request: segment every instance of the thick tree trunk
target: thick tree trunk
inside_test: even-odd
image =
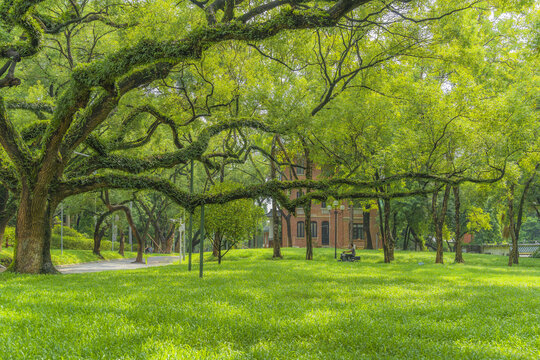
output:
[[[50,251],[50,247],[52,220],[52,216],[51,205],[56,207],[56,204],[50,204],[47,198],[47,194],[39,191],[34,191],[25,184],[22,189],[17,217],[16,232],[16,240],[13,261],[9,269],[14,272],[33,274],[54,274],[58,273],[52,263]]]
[[[464,263],[462,251],[462,242],[461,229],[460,206],[460,195],[459,186],[454,186],[453,188],[455,207],[455,263]]]
[[[290,213],[285,216],[284,214],[283,217],[284,218],[286,223],[287,239],[287,246],[289,247],[293,247],[292,238],[291,218],[291,215]]]
[[[273,258],[282,258],[281,247],[279,236],[279,218],[277,214],[277,206],[276,201],[277,200],[273,199],[272,210],[273,225],[272,229],[273,233]]]
[[[175,229],[174,224],[171,224],[171,226],[167,235],[166,240],[164,246],[164,253],[169,254],[171,254],[173,246]]]
[[[217,258],[219,257],[219,253],[221,246],[221,240],[219,231],[214,234],[214,240],[212,245],[213,252],[213,256]]]
[[[106,226],[102,227],[102,225],[106,218],[108,216],[112,213],[109,212],[104,212],[106,213],[101,214],[99,218],[97,220],[95,225],[94,234],[94,243],[93,254],[103,259],[103,257],[100,252],[101,241],[107,228]]]
[[[370,228],[370,211],[368,210],[369,211],[364,211],[363,216],[363,230],[365,234],[366,244],[366,248],[369,249],[374,249]]]

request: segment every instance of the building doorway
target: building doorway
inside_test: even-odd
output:
[[[328,246],[329,244],[329,222],[327,221],[323,221],[321,227],[322,246]]]

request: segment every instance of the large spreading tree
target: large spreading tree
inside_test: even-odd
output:
[[[417,24],[440,19],[472,6],[475,2],[462,4],[424,1],[396,1],[389,3],[372,0],[235,2],[231,0],[176,2],[163,2],[161,12],[171,34],[145,33],[151,26],[141,26],[139,22],[156,16],[141,4],[115,1],[70,1],[57,9],[57,2],[42,0],[3,0],[0,4],[0,59],[5,62],[0,69],[0,181],[5,189],[3,198],[16,199],[18,206],[16,217],[16,246],[11,270],[24,273],[55,273],[49,254],[52,216],[58,204],[67,197],[102,189],[150,189],[159,191],[190,212],[202,204],[223,204],[237,199],[273,197],[289,210],[308,204],[312,199],[341,198],[389,198],[431,193],[442,186],[456,185],[471,178],[469,173],[450,178],[427,170],[389,173],[370,179],[338,178],[322,181],[270,181],[224,192],[193,195],[159,175],[161,170],[196,161],[208,168],[217,168],[221,160],[244,161],[251,152],[265,153],[274,162],[270,153],[250,144],[250,137],[242,137],[240,147],[217,152],[209,150],[213,140],[225,132],[245,130],[257,133],[286,133],[291,131],[291,123],[267,120],[268,109],[260,108],[248,114],[238,111],[239,103],[234,94],[215,94],[215,86],[201,86],[209,76],[196,64],[204,60],[205,54],[212,53],[216,68],[227,59],[213,51],[224,44],[249,43],[264,55],[264,50],[256,44],[272,37],[291,38],[290,31],[329,28],[348,28],[367,38],[375,36],[374,28],[411,35],[405,24]],[[3,100],[13,88],[24,87],[26,82],[36,85],[49,70],[40,57],[50,60],[50,47],[56,55],[68,60],[55,84],[50,84],[48,92],[55,101],[29,103]],[[321,50],[318,65],[337,64],[335,72],[324,70],[327,81],[320,102],[310,112],[314,116],[349,85],[356,75],[340,76],[345,68],[333,60],[329,63]],[[168,131],[170,146],[153,151],[146,146],[160,128]],[[180,104],[174,117],[163,102],[147,101],[157,94],[168,93]],[[72,45],[75,36],[82,32],[92,37],[94,46],[84,48]],[[390,185],[407,179],[422,180],[423,186],[404,190]],[[294,188],[314,190],[299,198],[291,201],[283,191]],[[119,32],[115,40],[99,49],[99,42],[109,31]],[[23,127],[14,121],[13,110],[19,111],[16,116],[28,118]],[[97,24],[91,32],[75,26]],[[132,9],[128,16],[122,16],[123,7]],[[381,60],[394,58],[397,54],[386,54]],[[154,119],[147,126],[141,117]],[[493,181],[496,171],[485,175]],[[236,100],[236,111],[229,111]],[[239,79],[239,85],[245,84],[246,79]]]

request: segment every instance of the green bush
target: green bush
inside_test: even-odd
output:
[[[63,248],[73,250],[93,250],[94,242],[92,238],[89,238],[73,229],[64,226],[63,233]],[[61,241],[61,230],[59,225],[57,225],[52,229],[51,244],[51,249],[60,249]],[[7,227],[3,238],[8,240],[9,244],[13,245],[15,241],[15,228],[11,227]],[[100,248],[101,251],[111,251],[112,247],[112,242],[108,240],[102,240]],[[115,244],[115,250],[118,250],[119,244],[117,241]],[[137,251],[137,244],[133,244],[134,251]],[[126,241],[126,252],[129,246]]]
[[[15,241],[15,228],[13,227],[6,227],[4,234],[3,241],[3,246],[6,242],[6,241],[11,245],[13,245]]]
[[[89,238],[73,229],[72,228],[64,227],[63,234],[63,248],[73,250],[93,250],[94,244],[93,238]],[[59,249],[61,240],[60,231],[60,226],[56,225],[52,231],[51,248],[55,249]],[[112,242],[109,240],[101,240],[100,251],[112,251]],[[115,250],[118,250],[119,246],[119,242],[115,242]],[[137,245],[135,244],[133,245],[134,251],[137,251]],[[129,246],[126,241],[126,252]]]

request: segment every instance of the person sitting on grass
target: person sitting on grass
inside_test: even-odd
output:
[[[342,252],[341,257],[341,261],[350,261],[354,259],[356,255],[356,245],[354,244],[350,244],[349,249]]]

